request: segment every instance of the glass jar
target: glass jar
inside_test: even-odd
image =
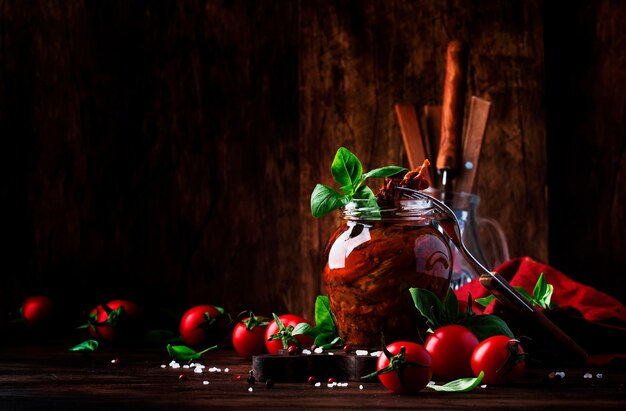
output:
[[[480,199],[478,195],[464,192],[448,192],[444,193],[440,190],[430,189],[425,192],[445,203],[454,213],[459,223],[463,242],[470,253],[487,269],[492,269],[509,259],[509,251],[506,236],[501,226],[496,220],[478,215],[477,211]],[[454,264],[451,285],[452,289],[457,289],[479,276],[467,261],[463,258],[458,250],[452,246]]]
[[[401,199],[390,205],[378,206],[373,200],[354,200],[343,208],[344,223],[332,235],[326,249],[326,263],[323,273],[323,280],[338,327],[340,335],[345,343],[355,347],[380,349],[382,332],[387,341],[402,340],[418,341],[418,330],[422,328],[423,320],[414,305],[408,288],[415,287],[428,289],[443,299],[448,291],[453,268],[451,248],[447,239],[438,229],[438,217],[429,201],[416,199]]]

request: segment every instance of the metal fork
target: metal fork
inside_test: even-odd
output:
[[[464,258],[481,278],[481,283],[486,280],[495,281],[499,285],[501,289],[507,289],[512,292],[508,297],[514,299],[513,303],[520,309],[525,311],[532,312],[533,308],[519,293],[498,274],[489,270],[480,263],[468,250],[463,242],[459,222],[454,212],[443,202],[423,192],[401,187],[397,187],[402,193],[404,198],[418,199],[429,201],[432,206],[441,217],[437,222],[446,235],[459,251]],[[488,277],[483,280],[484,275]]]
[[[574,341],[540,311],[536,309],[514,288],[499,274],[486,268],[468,251],[462,240],[460,226],[457,218],[453,211],[441,201],[423,192],[401,187],[397,187],[402,193],[404,198],[416,199],[429,201],[432,206],[441,217],[437,222],[442,230],[480,277],[480,283],[486,288],[502,303],[507,307],[512,308],[520,314],[523,320],[530,321],[531,325],[537,326],[539,332],[565,350],[571,358],[583,362],[587,357],[586,351]]]

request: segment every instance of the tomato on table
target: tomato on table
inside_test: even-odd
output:
[[[48,320],[52,318],[55,312],[55,304],[53,300],[46,296],[30,296],[25,299],[20,308],[21,319],[28,328],[35,328],[44,325]]]
[[[487,338],[483,341],[474,349],[471,360],[471,367],[476,376],[482,371],[484,372],[483,382],[487,384],[507,384],[515,381],[522,377],[525,371],[525,359],[526,355],[518,340],[516,340],[504,335],[498,335]]]
[[[377,371],[369,376],[377,375],[382,384],[391,391],[395,393],[406,393],[411,394],[416,393],[424,388],[428,384],[432,377],[432,360],[430,355],[426,349],[421,345],[413,342],[405,341],[399,341],[388,345],[383,350],[383,354],[378,358],[377,365]]]
[[[274,319],[268,326],[265,333],[265,342],[267,350],[271,354],[277,354],[280,350],[285,348],[283,342],[287,343],[287,347],[291,346],[310,347],[313,343],[315,339],[303,334],[292,336],[291,332],[296,325],[300,323],[306,323],[314,327],[314,324],[302,317],[291,314],[285,314],[278,317],[283,327],[281,328]],[[276,338],[271,341],[270,338]]]
[[[479,342],[476,336],[468,329],[459,325],[446,325],[435,330],[425,341],[424,348],[428,351],[432,358],[432,370],[434,375],[447,380],[453,380],[461,378],[473,376],[471,364],[472,353]]]
[[[224,335],[226,329],[230,323],[230,317],[219,307],[204,304],[206,305],[198,305],[191,308],[186,311],[181,318],[179,326],[180,334],[186,345],[193,347],[201,347],[217,343]]]
[[[235,349],[238,354],[243,357],[249,359],[256,355],[267,353],[267,348],[265,342],[265,335],[267,327],[271,321],[268,317],[256,316],[250,310],[249,316],[238,322],[233,329],[232,338],[232,342]]]
[[[91,309],[88,329],[93,338],[100,338],[108,342],[115,342],[128,339],[132,336],[136,335],[138,330],[137,326],[142,317],[140,306],[130,300],[117,299]]]

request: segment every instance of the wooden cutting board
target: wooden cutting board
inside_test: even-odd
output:
[[[358,356],[352,353],[347,354],[342,351],[335,351],[332,356],[326,352],[319,354],[266,354],[253,357],[253,372],[257,381],[265,381],[270,379],[276,382],[285,382],[294,383],[307,382],[311,376],[323,384],[327,382],[329,378],[333,378],[338,382],[354,381],[369,382],[376,379],[362,379],[362,377],[375,371],[378,358],[370,355],[364,356]]]

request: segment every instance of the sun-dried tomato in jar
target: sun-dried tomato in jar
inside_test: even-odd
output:
[[[323,279],[333,312],[336,318],[340,335],[346,344],[356,347],[372,348],[380,347],[381,331],[388,341],[416,339],[420,317],[412,302],[408,288],[415,287],[429,289],[442,299],[448,291],[452,271],[451,250],[448,241],[438,230],[435,223],[438,217],[428,201],[401,198],[395,194],[395,186],[424,189],[423,181],[416,177],[419,173],[408,172],[405,176],[388,178],[379,192],[377,205],[373,205],[371,200],[354,200],[343,208],[345,222],[332,235],[326,250],[326,263],[323,274]],[[406,175],[414,179],[415,186],[405,182]]]

